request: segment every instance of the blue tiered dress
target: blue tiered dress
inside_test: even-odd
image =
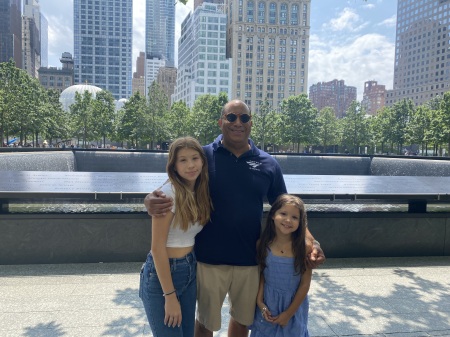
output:
[[[275,256],[269,249],[266,260],[266,267],[264,271],[265,284],[264,289],[264,302],[270,311],[272,316],[276,316],[287,309],[292,302],[301,280],[301,275],[296,274],[294,267],[294,258]],[[309,337],[307,326],[309,305],[308,297],[307,295],[303,302],[295,314],[290,320],[287,326],[283,328],[279,325],[268,322],[263,318],[260,309],[256,306],[254,322],[250,327],[251,331],[250,337]]]

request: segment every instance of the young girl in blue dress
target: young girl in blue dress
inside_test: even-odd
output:
[[[254,322],[251,327],[251,337],[308,337],[309,335],[307,327],[309,304],[307,295],[310,287],[312,270],[306,268],[305,262],[306,256],[305,231],[307,224],[307,218],[304,203],[300,198],[288,194],[284,194],[279,196],[272,206],[267,218],[267,222],[258,244],[257,251],[257,258],[261,273]]]
[[[169,179],[167,183],[160,188],[167,196],[173,198],[174,204],[171,211],[160,217],[152,217],[152,231],[151,250],[141,271],[139,295],[142,299],[148,320],[154,337],[194,337],[196,297],[196,258],[193,250],[195,235],[200,232],[209,219],[212,205],[209,193],[207,160],[201,146],[197,140],[191,137],[184,137],[175,140],[170,146],[168,160],[166,169]]]

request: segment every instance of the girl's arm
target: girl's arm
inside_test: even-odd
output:
[[[264,302],[264,277],[262,273],[260,276],[260,278],[259,285],[256,302],[257,305],[260,310],[263,311],[263,308],[266,308],[266,306]]]
[[[175,327],[181,325],[182,316],[181,315],[181,308],[177,298],[171,275],[168,256],[166,246],[169,231],[174,215],[171,211],[160,217],[154,217],[152,220],[152,238],[151,249],[153,258],[155,262],[155,266],[157,273],[163,292],[162,297],[165,293],[165,313],[164,324]]]
[[[273,320],[271,313],[269,309],[264,302],[264,290],[265,280],[263,275],[261,272],[259,286],[257,296],[257,305],[262,314],[262,317],[266,320],[272,322]]]
[[[288,308],[283,312],[278,315],[279,316],[274,317],[273,323],[281,325],[283,327],[287,325],[289,321],[294,315],[304,300],[309,290],[312,276],[312,269],[308,269],[302,274],[302,278],[293,300]]]

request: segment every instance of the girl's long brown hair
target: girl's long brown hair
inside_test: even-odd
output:
[[[300,212],[300,220],[298,229],[294,232],[291,233],[292,237],[292,249],[294,256],[294,263],[295,271],[300,274],[303,274],[306,269],[305,261],[306,257],[306,248],[305,235],[307,224],[307,216],[305,206],[302,200],[297,196],[286,194],[281,194],[276,200],[272,206],[267,217],[266,224],[261,236],[257,250],[257,261],[260,267],[261,274],[266,266],[267,251],[271,243],[272,243],[276,236],[275,224],[273,218],[276,212],[285,205],[292,205],[298,208]]]
[[[202,147],[198,141],[192,137],[183,137],[177,139],[170,145],[167,165],[166,170],[170,180],[174,188],[175,196],[175,204],[176,206],[174,220],[174,225],[179,227],[185,231],[189,228],[189,223],[193,223],[198,221],[201,225],[205,225],[209,221],[212,204],[209,192],[209,186],[208,163]],[[175,170],[175,166],[179,150],[186,148],[192,149],[198,152],[203,163],[201,174],[197,177],[194,188],[194,193],[188,189],[184,181]]]

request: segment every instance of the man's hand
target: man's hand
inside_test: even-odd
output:
[[[322,249],[321,248],[319,243],[315,240],[314,241],[312,245],[312,249],[311,251],[307,256],[306,263],[308,268],[313,269],[318,267],[325,262],[326,258]]]
[[[173,204],[173,200],[167,197],[162,191],[156,190],[149,194],[144,198],[144,204],[146,208],[149,215],[151,216],[158,217],[166,215],[167,212],[171,211]]]

